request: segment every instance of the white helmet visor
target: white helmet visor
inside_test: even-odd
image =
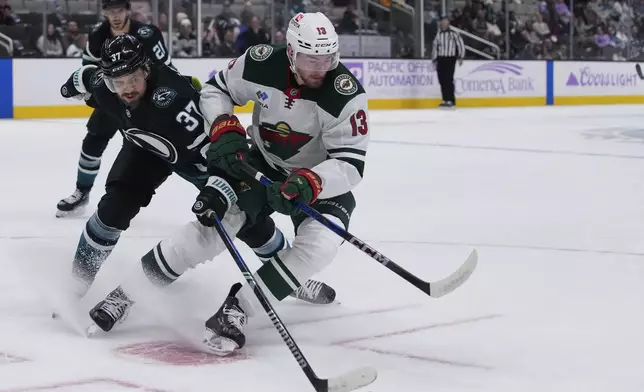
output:
[[[296,55],[295,64],[295,69],[311,72],[327,72],[336,68],[339,58],[339,53],[325,54],[307,54],[298,52]]]

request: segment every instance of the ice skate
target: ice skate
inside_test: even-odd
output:
[[[206,330],[206,335],[203,343],[208,351],[220,356],[225,356],[231,354],[237,349],[242,348],[245,344],[245,337],[243,330],[247,322],[247,316],[235,296],[242,286],[241,283],[237,283],[232,286],[228,296],[225,301],[215,315],[208,319],[205,324]]]
[[[313,304],[323,305],[333,303],[336,297],[336,293],[334,289],[328,285],[322,282],[310,279],[308,280],[294,292],[288,296]]]
[[[98,303],[95,307],[90,310],[89,315],[96,325],[98,327],[104,331],[109,332],[117,322],[123,322],[127,316],[129,310],[134,302],[129,299],[120,287],[108,294],[106,298]],[[95,328],[93,329],[88,329],[88,335],[92,335],[96,330]]]
[[[80,190],[76,189],[71,195],[63,199],[58,202],[57,207],[56,217],[61,217],[81,215],[85,210],[86,205],[89,203],[89,190],[85,191]]]

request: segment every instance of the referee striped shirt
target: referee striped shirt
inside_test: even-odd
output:
[[[451,29],[439,30],[433,42],[432,55],[432,59],[436,59],[438,57],[456,57],[463,58],[465,53],[463,40],[459,34]]]

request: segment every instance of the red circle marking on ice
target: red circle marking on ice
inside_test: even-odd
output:
[[[226,357],[222,357],[200,351],[190,347],[184,346],[178,343],[162,341],[156,341],[154,342],[148,342],[131,344],[114,349],[117,353],[146,360],[151,360],[157,363],[163,363],[172,365],[187,366],[214,364],[229,364],[250,358],[246,353],[236,352]]]

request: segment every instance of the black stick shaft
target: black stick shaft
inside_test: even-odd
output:
[[[253,288],[253,292],[266,312],[285,343],[316,391],[321,392],[328,392],[328,381],[325,379],[321,379],[316,375],[311,366],[283,323],[275,311],[272,305],[262,290],[225,230],[219,218],[215,218],[216,223],[215,228],[249,285]]]

